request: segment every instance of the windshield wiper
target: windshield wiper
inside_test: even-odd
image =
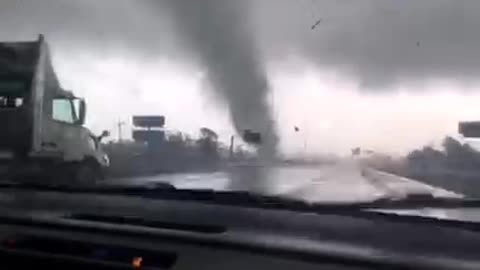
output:
[[[218,191],[210,189],[178,189],[169,183],[157,183],[150,185],[135,186],[113,185],[102,185],[87,187],[81,187],[62,185],[51,185],[27,183],[0,182],[0,189],[11,188],[25,190],[57,192],[66,193],[132,196],[153,199],[185,201],[189,201],[236,206],[287,210],[312,212],[332,210],[337,211],[347,210],[347,211],[367,209],[391,209],[414,208],[476,208],[480,207],[480,199],[475,199],[455,198],[435,197],[431,194],[427,193],[407,194],[407,196],[400,199],[386,197],[371,201],[361,202],[311,202],[279,196],[265,195],[244,191]]]
[[[480,199],[474,198],[452,197],[436,197],[429,193],[420,193],[414,194],[408,194],[404,197],[400,199],[387,197],[378,199],[371,202],[365,204],[364,206],[368,208],[386,208],[391,209],[414,208],[480,208]]]
[[[0,189],[10,189],[34,191],[56,192],[78,194],[115,195],[140,197],[150,199],[188,201],[236,206],[275,209],[280,209],[298,211],[311,211],[325,209],[346,209],[361,208],[362,203],[313,203],[301,200],[279,196],[266,195],[244,191],[218,191],[210,189],[177,189],[172,184],[166,183],[156,183],[151,185],[131,186],[100,185],[91,187],[62,185],[52,185],[36,183],[28,183],[0,182]]]
[[[167,189],[176,189],[173,185],[169,183],[157,183],[150,185],[137,186],[117,185],[103,185],[81,186],[45,184],[41,183],[29,183],[7,182],[0,182],[0,188],[10,188],[27,190],[42,191],[60,192],[67,193],[85,193],[108,194],[133,195],[143,195],[152,192],[156,193],[160,190]]]

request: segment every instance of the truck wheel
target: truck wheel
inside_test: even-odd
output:
[[[78,186],[90,186],[94,185],[100,180],[101,176],[97,165],[92,162],[82,162],[74,167],[73,171],[74,184]]]

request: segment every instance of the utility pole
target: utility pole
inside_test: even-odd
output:
[[[307,139],[305,133],[304,136],[304,146],[303,144],[304,148],[304,156],[306,156],[307,152]]]
[[[229,152],[231,161],[234,157],[234,138],[233,134],[230,138],[230,147],[229,151],[230,150]]]
[[[121,142],[122,140],[122,126],[125,125],[125,122],[124,122],[120,120],[117,122],[118,134],[118,141]]]

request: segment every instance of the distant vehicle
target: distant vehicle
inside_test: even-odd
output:
[[[0,126],[0,164],[5,174],[14,179],[45,179],[67,183],[71,182],[75,184],[91,183],[104,177],[104,171],[109,165],[109,158],[102,149],[100,142],[102,138],[109,135],[107,131],[103,132],[101,136],[96,136],[88,129],[83,127],[86,111],[86,105],[83,99],[75,96],[72,92],[62,89],[52,66],[48,46],[41,34],[36,42],[8,42],[0,43]]]

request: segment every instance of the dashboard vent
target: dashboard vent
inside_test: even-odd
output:
[[[75,214],[67,217],[70,219],[98,222],[102,222],[118,224],[133,225],[139,226],[156,228],[173,230],[194,232],[199,233],[207,233],[211,234],[222,233],[226,232],[226,227],[218,225],[194,224],[186,223],[170,222],[154,220],[148,220],[140,217],[130,216],[121,216],[101,215],[79,214]]]

